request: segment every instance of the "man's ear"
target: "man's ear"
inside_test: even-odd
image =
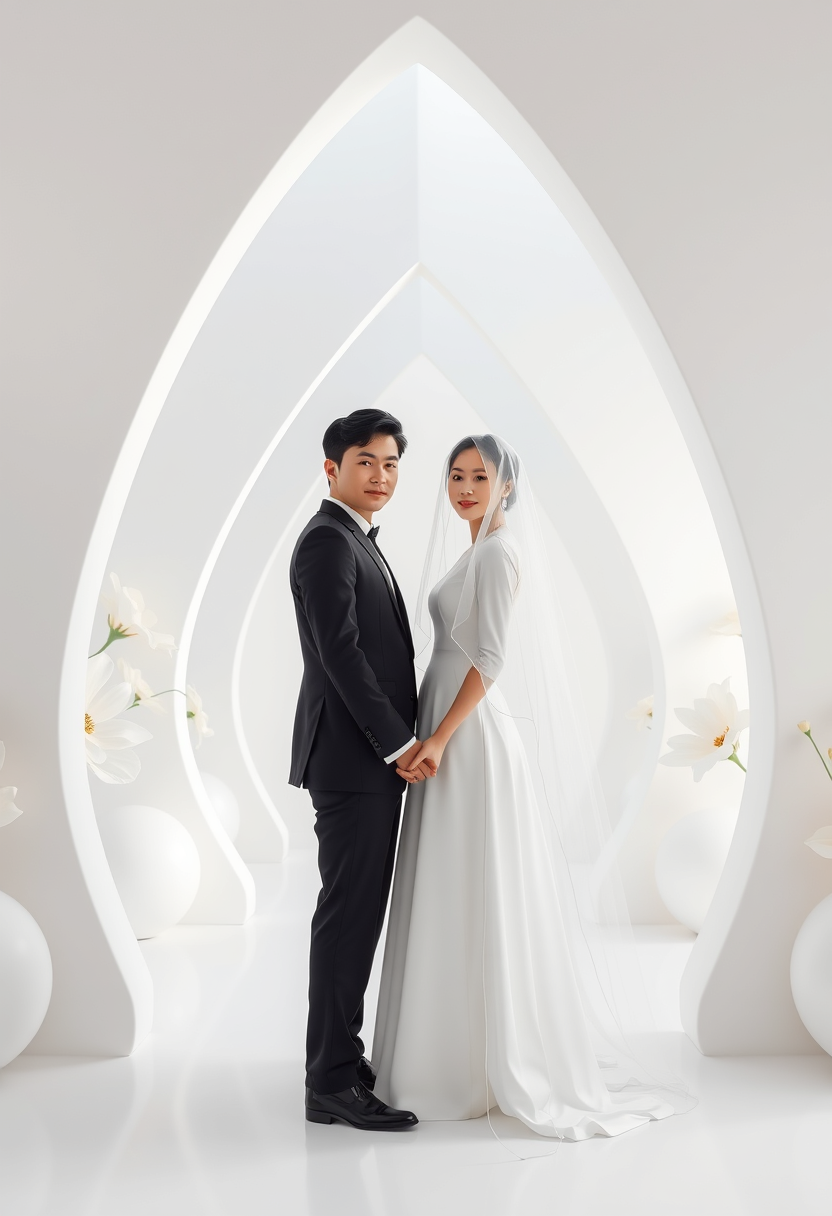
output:
[[[324,471],[328,481],[331,485],[333,480],[337,481],[339,467],[335,461],[329,459],[325,459],[324,464]]]

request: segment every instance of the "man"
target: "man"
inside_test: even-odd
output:
[[[391,882],[404,782],[395,767],[408,768],[421,746],[415,737],[416,691],[412,641],[404,603],[391,571],[377,545],[373,517],[393,496],[406,440],[397,419],[380,410],[360,410],[332,423],[322,440],[331,495],[301,533],[292,557],[290,569],[304,668],[294,727],[290,784],[308,788],[315,810],[322,886],[312,923],[307,1043],[306,1118],[319,1124],[340,1120],[360,1129],[403,1130],[419,1123],[414,1113],[392,1109],[373,1096],[375,1077],[360,1040],[364,995],[384,918]],[[430,774],[426,766],[413,774],[418,780]]]

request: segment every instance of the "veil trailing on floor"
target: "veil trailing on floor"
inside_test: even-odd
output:
[[[480,673],[493,709],[515,721],[529,762],[538,804],[527,811],[540,816],[581,1000],[608,1089],[659,1088],[673,1093],[677,1111],[692,1104],[666,1060],[661,1060],[633,936],[621,878],[606,846],[612,835],[578,676],[532,490],[520,457],[507,443],[493,435],[476,435],[458,444],[443,466],[433,525],[418,597],[415,625],[416,663],[424,671],[430,656],[433,629],[428,606],[428,594],[470,547],[470,531],[457,516],[449,500],[448,483],[453,458],[475,445],[488,477],[489,504],[474,545],[451,635]],[[477,583],[489,555],[484,547],[497,528],[509,552],[519,582],[511,605],[513,587],[507,590],[508,646],[490,648],[477,619]]]

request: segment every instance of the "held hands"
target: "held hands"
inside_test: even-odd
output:
[[[417,739],[406,752],[405,752],[395,761],[397,773],[409,783],[421,781],[436,774],[434,770],[427,765],[419,764],[416,760],[424,745]]]
[[[433,735],[421,744],[417,742],[409,752],[403,754],[397,762],[397,773],[410,784],[436,775],[446,744],[438,735]]]

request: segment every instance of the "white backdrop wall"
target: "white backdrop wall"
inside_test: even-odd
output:
[[[828,9],[818,5],[612,3],[586,6],[574,4],[427,4],[420,10],[473,59],[554,153],[627,264],[684,376],[730,491],[706,479],[726,553],[743,578],[734,579],[747,639],[756,742],[738,833],[710,923],[699,939],[684,985],[685,1023],[706,1051],[806,1050],[788,989],[787,959],[796,926],[831,883],[827,867],[799,843],[823,820],[825,792],[792,726],[805,712],[832,728],[827,690],[832,654],[825,624],[832,588],[810,529],[795,527],[792,505],[801,502],[805,518],[825,519],[829,509],[825,284],[828,280]],[[76,601],[79,573],[105,486],[145,385],[204,269],[260,180],[326,98],[412,11],[395,2],[344,7],[312,3],[289,14],[264,4],[145,6],[138,12],[100,3],[7,9],[5,111],[20,116],[4,132],[4,260],[12,309],[5,326],[11,420],[3,485],[2,569],[17,595],[4,601],[0,729],[27,814],[4,831],[0,884],[28,905],[44,928],[57,961],[55,999],[37,1044],[46,1050],[128,1049],[147,1022],[146,978],[114,899],[87,800],[65,815],[67,785],[83,782],[80,760],[58,748],[59,718],[77,704],[83,673],[79,630],[90,623],[94,591]],[[700,467],[713,468],[695,418],[682,421]],[[35,605],[49,605],[50,630]]]

